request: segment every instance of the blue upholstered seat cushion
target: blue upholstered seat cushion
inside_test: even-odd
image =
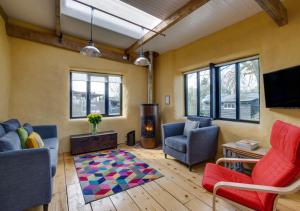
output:
[[[5,135],[5,131],[2,125],[0,125],[0,137],[4,136]]]
[[[169,137],[165,139],[165,145],[166,145],[171,148],[177,151],[184,153],[186,152],[187,139],[188,138],[182,135],[178,135],[180,136],[175,136]]]
[[[17,129],[17,128],[21,127],[20,122],[16,119],[11,119],[9,120],[1,123],[1,124],[5,130],[6,134],[7,133],[11,131],[16,131]]]
[[[208,117],[203,117],[193,116],[189,116],[186,118],[192,121],[198,121],[199,123],[199,128],[203,127],[207,127],[212,125],[212,119]]]
[[[21,147],[21,143],[19,137],[17,133],[13,131],[6,133],[4,136],[0,137],[0,152],[2,152],[14,150],[18,150],[22,149]]]
[[[34,131],[32,126],[28,123],[25,123],[23,126],[23,127],[27,132],[29,136],[33,131]]]
[[[45,145],[45,147],[49,148],[50,154],[50,161],[52,177],[55,175],[56,171],[57,164],[58,152],[58,139],[56,138],[48,138],[43,140]]]

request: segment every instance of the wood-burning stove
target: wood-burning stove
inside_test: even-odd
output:
[[[142,104],[141,107],[141,143],[142,147],[147,148],[154,148],[157,146],[158,132],[159,128],[158,119],[158,104]]]

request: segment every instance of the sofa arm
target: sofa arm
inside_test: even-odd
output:
[[[49,149],[45,148],[41,148],[39,149],[31,149],[1,152],[0,155],[0,198],[1,210],[23,210],[37,205],[46,204],[50,203],[52,190],[51,185],[51,175],[50,160]]]
[[[164,141],[165,138],[173,136],[182,135],[183,135],[184,128],[185,124],[184,122],[180,122],[176,123],[172,123],[162,124],[161,128],[162,130],[162,140]]]
[[[40,125],[36,126],[33,126],[33,130],[38,133],[41,137],[43,139],[52,138],[57,137],[57,129],[56,125]]]
[[[210,159],[215,157],[217,151],[218,135],[219,127],[214,125],[213,126],[205,127],[196,129],[189,131],[187,145],[187,149],[188,161],[190,164],[194,164],[198,162],[201,157],[200,161],[202,161]]]

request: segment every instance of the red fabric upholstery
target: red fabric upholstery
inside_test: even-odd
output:
[[[213,192],[213,188],[216,183],[220,181],[235,182],[241,183],[252,184],[252,178],[244,174],[240,173],[218,165],[210,163],[207,163],[204,172],[204,176],[202,181],[202,185],[207,191]],[[250,208],[258,210],[262,210],[263,207],[259,198],[256,192],[236,189],[220,188],[217,193],[217,194],[226,198],[244,205]]]
[[[256,165],[252,173],[252,177],[253,183],[261,185],[266,185],[280,187],[286,186],[296,180],[299,175],[300,169],[300,128],[280,121],[276,121],[272,128],[271,138],[270,142],[271,142],[272,147],[268,153]],[[258,193],[259,198],[264,205],[266,210],[272,210],[274,200],[276,196],[275,194],[265,193]]]
[[[300,174],[300,128],[280,121],[276,121],[272,128],[271,139],[270,140],[272,147],[266,155],[256,164],[250,177],[223,167],[212,164],[207,164],[205,168],[202,185],[206,189],[211,192],[213,192],[213,187],[217,182],[222,181],[266,185],[280,187],[287,186],[298,178]],[[219,195],[246,206],[258,210],[270,211],[273,209],[273,205],[276,195],[274,194],[250,191],[245,191],[226,188],[222,188],[216,193]]]
[[[272,128],[272,131],[270,141],[271,144],[273,149],[277,150],[277,153],[285,159],[285,160],[290,162],[294,164],[300,165],[300,128],[296,126],[277,120],[274,124]]]

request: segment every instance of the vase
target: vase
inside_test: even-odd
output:
[[[92,135],[96,135],[97,134],[97,130],[98,124],[92,124],[91,127],[92,125],[91,130]]]

